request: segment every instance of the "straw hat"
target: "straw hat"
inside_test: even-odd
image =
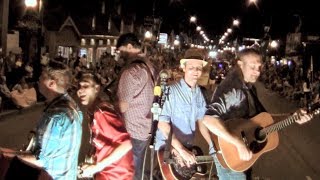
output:
[[[195,48],[191,48],[189,49],[185,52],[184,56],[180,61],[180,66],[183,67],[185,63],[189,60],[199,60],[203,62],[203,66],[206,66],[208,62],[205,61],[205,57],[203,51],[199,49]]]

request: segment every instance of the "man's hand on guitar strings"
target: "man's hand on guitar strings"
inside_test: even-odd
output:
[[[184,161],[183,162],[184,165],[180,164],[183,166],[186,165],[187,167],[191,167],[191,165],[196,164],[196,160],[195,155],[191,152],[185,149],[183,149],[180,151],[180,155]]]
[[[311,120],[311,118],[312,118],[310,114],[306,113],[308,112],[302,109],[299,109],[298,111],[294,113],[294,115],[298,115],[299,116],[299,120],[295,121],[299,124],[302,124],[307,122]]]

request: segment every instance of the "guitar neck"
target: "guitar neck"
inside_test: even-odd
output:
[[[20,156],[25,156],[32,155],[30,151],[14,151],[10,152],[5,152],[6,154],[10,154]]]
[[[196,160],[197,164],[205,163],[212,162],[213,161],[213,157],[211,156],[196,156]]]
[[[292,124],[301,119],[299,115],[293,115],[283,120],[268,126],[261,130],[260,129],[259,135],[262,137],[276,131],[278,131],[286,127],[287,127]],[[319,109],[316,110],[309,114],[312,117],[310,118],[314,118],[314,116],[319,114]]]

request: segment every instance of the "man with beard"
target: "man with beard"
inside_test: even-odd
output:
[[[118,105],[124,119],[127,131],[130,133],[133,148],[135,169],[135,173],[134,180],[141,180],[142,176],[143,163],[144,159],[144,154],[148,144],[148,140],[152,122],[151,115],[151,109],[154,97],[153,93],[155,76],[154,78],[154,69],[153,67],[141,51],[141,44],[138,39],[137,36],[131,33],[127,33],[120,36],[116,47],[119,52],[125,66],[121,70],[120,79],[118,83],[117,97],[118,99]]]

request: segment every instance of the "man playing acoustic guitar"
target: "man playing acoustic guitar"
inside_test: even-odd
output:
[[[205,107],[206,104],[200,88],[197,84],[197,82],[201,75],[203,67],[208,63],[204,59],[204,55],[200,50],[191,48],[186,51],[184,58],[180,60],[180,64],[184,72],[184,77],[179,81],[169,85],[169,94],[163,106],[163,109],[159,117],[158,128],[156,135],[156,139],[155,150],[158,150],[164,147],[166,143],[170,143],[170,131],[172,132],[171,141],[172,150],[181,157],[179,163],[182,166],[189,167],[197,162],[194,154],[190,150],[192,147],[195,134],[196,123],[203,119],[206,110]],[[200,131],[202,135],[206,132],[208,133],[207,129],[201,123],[197,123],[200,125]],[[205,137],[210,139],[210,135]],[[161,166],[162,162],[159,162]]]
[[[250,47],[239,52],[237,64],[234,69],[229,72],[225,80],[218,86],[210,103],[207,108],[206,115],[202,123],[215,135],[212,137],[218,137],[234,146],[235,153],[231,154],[243,162],[250,161],[254,154],[251,145],[248,144],[247,134],[243,131],[238,134],[230,132],[237,127],[231,128],[226,125],[227,121],[225,120],[237,119],[232,122],[240,122],[241,118],[246,119],[252,118],[265,110],[256,95],[256,90],[253,85],[257,80],[260,74],[262,63],[262,58],[260,52],[257,50]],[[219,144],[214,141],[215,148],[211,142],[210,144],[210,152],[212,155],[218,150],[220,150],[214,158],[218,175],[220,180],[230,179],[247,179],[246,175],[250,180],[250,176],[240,170],[235,171],[227,168],[229,164],[221,163],[221,149],[219,149]],[[307,115],[305,111],[299,110],[299,113],[304,114],[295,122],[303,123],[311,119],[309,115]],[[245,130],[247,125],[243,125]],[[223,158],[226,158],[223,152]],[[249,120],[244,121],[248,122]]]

